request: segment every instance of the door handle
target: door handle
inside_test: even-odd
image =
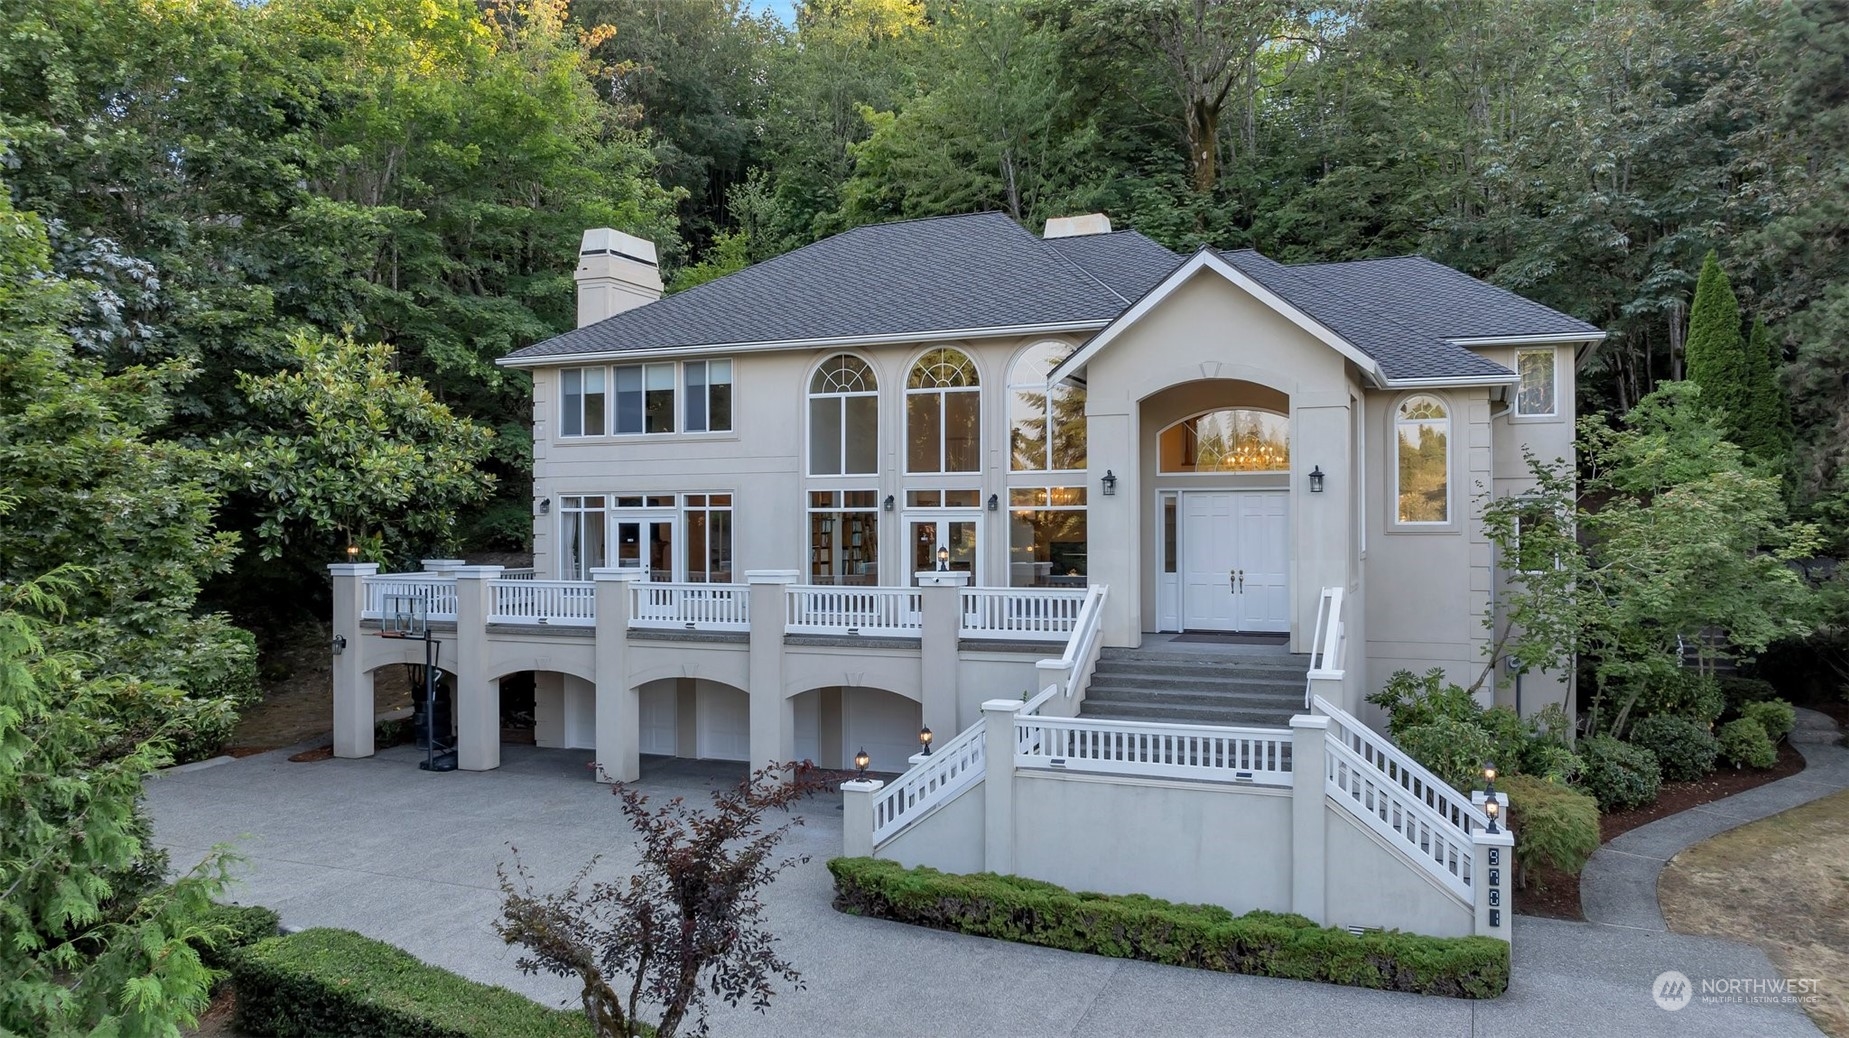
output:
[[[1237,593],[1237,574],[1236,570],[1229,570],[1229,593]]]
[[[1240,593],[1243,593],[1244,573],[1242,569],[1238,571],[1238,588]]]

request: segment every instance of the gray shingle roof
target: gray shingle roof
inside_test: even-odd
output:
[[[1139,234],[1110,235],[1119,240],[1107,249],[1082,249],[1103,267],[1095,278],[1001,213],[987,213],[870,225],[850,230],[719,279],[514,352],[509,359],[693,346],[908,334],[953,330],[1109,321],[1129,303],[1111,283],[1136,284],[1152,265],[1149,246],[1167,255],[1171,270],[1178,258]]]
[[[1406,256],[1356,261],[1295,266],[1290,269],[1321,286],[1377,311],[1393,314],[1399,322],[1428,335],[1450,339],[1466,339],[1539,335],[1583,336],[1599,334],[1595,326],[1421,256]]]
[[[1511,370],[1400,319],[1403,311],[1396,309],[1390,315],[1368,305],[1356,296],[1332,290],[1321,283],[1313,270],[1279,264],[1250,249],[1219,253],[1221,258],[1376,360],[1387,379],[1458,378],[1509,376]]]
[[[998,212],[897,222],[856,228],[703,285],[516,351],[507,359],[520,360],[645,350],[887,336],[1059,324],[1099,325],[1112,320],[1174,272],[1183,258],[1135,231],[1042,240]],[[1389,379],[1458,378],[1510,375],[1509,370],[1445,339],[1558,334],[1563,340],[1599,334],[1593,326],[1419,256],[1285,267],[1249,249],[1219,253],[1220,257],[1376,360]]]

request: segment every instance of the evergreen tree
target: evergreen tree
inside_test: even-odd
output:
[[[1751,397],[1749,382],[1750,366],[1742,337],[1738,304],[1727,277],[1719,264],[1717,254],[1711,249],[1703,263],[1691,309],[1685,352],[1685,376],[1701,388],[1703,403],[1724,412],[1722,427],[1735,444],[1743,443]]]
[[[1782,352],[1763,319],[1755,318],[1746,351],[1748,367],[1741,445],[1750,455],[1776,470],[1787,468],[1793,445],[1793,432],[1790,403],[1781,380],[1783,364]]]

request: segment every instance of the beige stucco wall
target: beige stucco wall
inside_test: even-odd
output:
[[[1327,868],[1325,898],[1327,925],[1377,927],[1441,936],[1466,936],[1473,933],[1475,921],[1472,908],[1462,905],[1424,871],[1410,866],[1403,853],[1389,847],[1356,820],[1332,804],[1325,812]]]

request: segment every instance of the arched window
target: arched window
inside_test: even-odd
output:
[[[1449,446],[1450,419],[1445,405],[1436,397],[1421,395],[1408,398],[1400,404],[1395,418],[1397,522],[1401,524],[1440,524],[1449,522],[1449,485],[1450,469]]]
[[[1290,465],[1289,418],[1273,412],[1247,408],[1217,409],[1185,419],[1161,431],[1158,440],[1159,473],[1257,472],[1286,472]]]
[[[874,474],[878,468],[878,393],[876,376],[864,360],[844,353],[830,358],[814,373],[809,390],[809,474],[816,475]]]
[[[1072,347],[1064,343],[1048,342],[1032,346],[1017,359],[1011,371],[1008,388],[1011,470],[1016,471],[1059,471],[1084,469],[1086,465],[1085,391],[1065,384],[1048,384],[1050,370],[1071,353]]]
[[[966,354],[951,348],[936,348],[922,355],[914,365],[907,379],[906,400],[907,471],[911,473],[972,472],[979,471],[980,435],[980,400],[979,379],[975,366]]]

